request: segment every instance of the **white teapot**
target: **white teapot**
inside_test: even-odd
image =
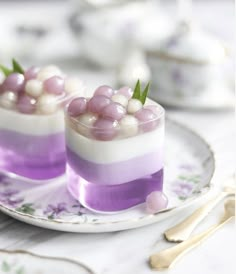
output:
[[[222,70],[221,65],[225,59],[227,52],[222,42],[210,35],[194,24],[186,22],[178,23],[176,30],[168,37],[162,41],[160,45],[155,49],[148,51],[147,60],[151,70],[152,76],[152,83],[155,87],[159,94],[180,98],[181,97],[197,96],[203,93],[216,81],[221,81]],[[158,94],[153,93],[151,97],[155,98]]]

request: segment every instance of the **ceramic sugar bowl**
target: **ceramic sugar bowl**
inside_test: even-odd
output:
[[[174,32],[168,38],[163,41],[158,49],[150,50],[147,54],[147,58],[152,74],[152,83],[156,88],[159,95],[164,96],[170,96],[178,98],[183,97],[194,97],[203,94],[216,81],[220,81],[221,75],[221,66],[226,56],[226,49],[221,42],[193,24],[184,22],[179,24]],[[152,93],[151,95],[154,99],[157,97],[157,93]]]

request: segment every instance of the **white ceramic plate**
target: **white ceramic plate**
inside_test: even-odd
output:
[[[68,259],[62,258],[50,257],[42,256],[31,253],[24,251],[12,251],[0,250],[0,273],[2,274],[6,273],[11,274],[50,274],[54,273],[59,274],[90,274],[95,273],[86,266],[76,261]]]
[[[206,91],[201,95],[197,96],[194,98],[190,97],[172,96],[165,93],[157,92],[150,95],[153,99],[157,101],[161,104],[165,106],[176,108],[181,108],[195,110],[216,110],[223,109],[221,110],[229,109],[233,109],[235,106],[235,100],[234,89],[227,86],[227,84],[223,85],[218,84],[218,85],[213,86]]]
[[[141,205],[117,214],[106,215],[93,213],[85,209],[74,199],[69,194],[66,188],[65,181],[65,177],[61,178],[56,181],[44,184],[32,184],[3,176],[0,180],[0,211],[19,220],[33,225],[56,230],[74,232],[84,232],[88,233],[117,231],[139,227],[159,221],[167,217],[198,199],[211,188],[211,181],[214,171],[214,157],[211,150],[204,140],[192,131],[174,122],[167,119],[166,124],[165,162],[164,191],[170,201],[166,210],[153,214],[148,214],[145,209],[145,204]]]

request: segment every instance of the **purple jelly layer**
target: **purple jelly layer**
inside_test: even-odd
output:
[[[101,164],[86,160],[81,157],[67,146],[67,161],[70,166],[78,175],[82,177],[86,180],[90,182],[102,185],[113,185],[120,184],[132,181],[139,178],[153,174],[157,172],[163,168],[163,152],[162,148],[156,151],[151,152],[144,155],[132,158],[128,160],[106,164]]]
[[[50,179],[62,175],[65,171],[66,160],[65,147],[65,142],[64,133],[53,134],[42,136],[28,135],[8,130],[4,130],[0,129],[0,168],[19,175],[33,179]]]
[[[124,210],[145,202],[146,198],[151,192],[156,191],[162,191],[163,185],[163,169],[162,169],[155,173],[123,184],[115,185],[100,185],[89,182],[85,180],[81,177],[76,174],[69,166],[67,171],[68,177],[68,189],[72,196],[80,202],[84,206],[92,210],[104,212],[112,212]]]

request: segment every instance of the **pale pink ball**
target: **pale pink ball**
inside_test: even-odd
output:
[[[44,90],[48,93],[52,94],[59,95],[63,94],[64,90],[64,79],[59,76],[52,76],[52,77],[44,81],[43,86],[44,86]]]
[[[141,129],[145,132],[153,130],[157,125],[157,117],[151,110],[142,108],[144,109],[142,109],[135,113],[135,117],[138,119],[140,124],[139,124]]]
[[[158,191],[154,191],[147,196],[146,201],[146,207],[148,212],[151,213],[155,213],[161,210],[166,208],[168,204],[168,199],[166,195],[162,192]]]
[[[11,91],[17,93],[23,91],[24,87],[24,83],[25,79],[23,74],[17,73],[12,73],[6,78],[2,84],[2,91]]]
[[[111,103],[103,109],[101,113],[102,117],[107,118],[109,118],[113,120],[119,120],[123,118],[126,113],[126,109],[121,105],[118,103]]]
[[[86,112],[87,106],[87,99],[83,97],[78,97],[80,98],[76,98],[71,101],[68,107],[68,114],[72,117],[76,117]]]
[[[36,108],[36,102],[35,98],[25,95],[21,95],[23,96],[20,96],[18,100],[17,105],[16,105],[19,112],[27,114],[31,114],[34,113],[34,112]]]
[[[90,99],[88,103],[88,111],[91,111],[89,112],[100,114],[103,109],[104,108],[111,103],[111,99],[106,96],[102,95],[96,95]]]
[[[94,96],[99,95],[103,95],[109,97],[111,97],[113,95],[114,91],[110,86],[104,85],[99,87],[95,90],[94,95]]]
[[[37,78],[37,75],[40,69],[41,68],[33,66],[31,67],[27,70],[26,70],[24,74],[25,80],[28,80],[26,81]]]
[[[121,94],[125,96],[129,99],[132,97],[133,93],[132,89],[129,87],[125,86],[121,88],[117,91],[117,94]]]
[[[117,134],[118,121],[113,121],[109,119],[103,118],[99,118],[94,124],[93,126],[92,133],[94,137],[98,140],[107,141],[112,140]]]
[[[158,116],[161,112],[160,108],[156,105],[147,105],[149,106],[145,106],[144,110],[145,109],[151,110],[154,114]]]

